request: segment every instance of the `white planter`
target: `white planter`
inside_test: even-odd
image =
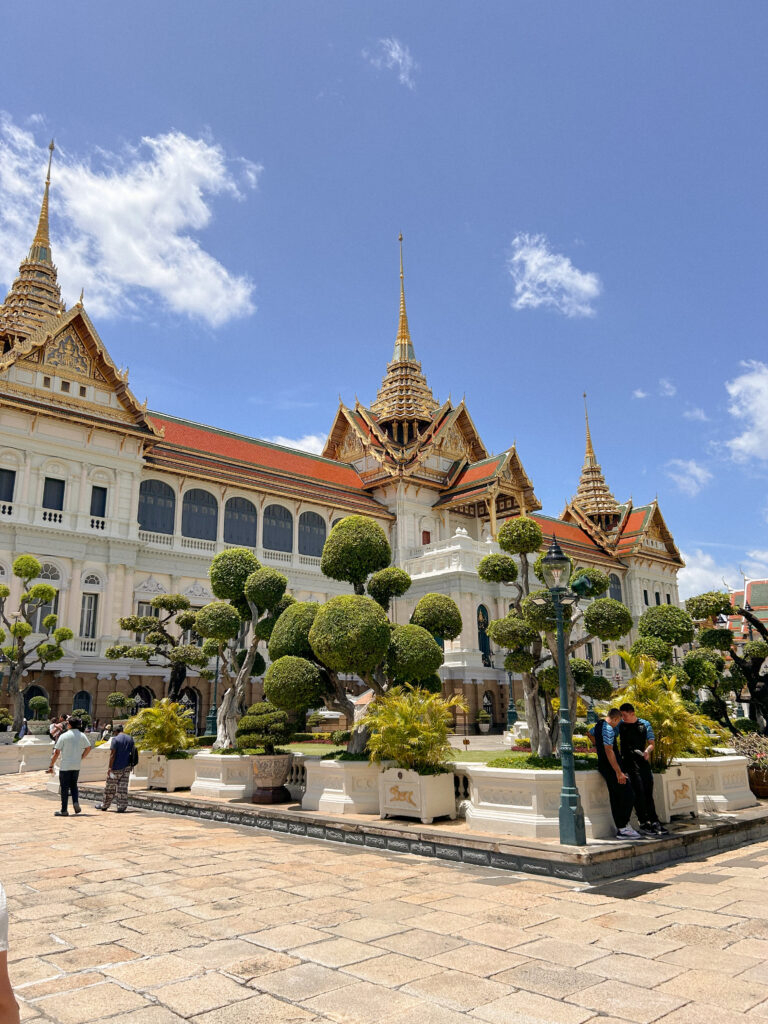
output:
[[[391,816],[402,816],[419,818],[423,824],[431,824],[435,817],[448,816],[452,819],[457,818],[454,776],[452,771],[436,775],[420,775],[414,771],[396,768],[382,770],[378,777],[380,811],[381,817],[385,819]]]
[[[192,796],[204,796],[222,800],[250,800],[253,793],[253,758],[249,755],[226,755],[207,750],[195,755],[192,760],[194,765],[194,780],[191,787]]]
[[[489,734],[491,726],[489,722],[477,722],[478,729],[480,734]]]
[[[110,749],[105,746],[100,748],[93,747],[88,755],[82,760],[78,779],[79,783],[106,782],[110,753]],[[46,785],[47,791],[57,793],[59,789],[60,758],[54,767],[54,774],[48,778]]]
[[[139,751],[138,762],[129,775],[128,791],[138,789],[145,789],[149,788],[149,781],[150,765],[154,755],[147,751]]]
[[[289,754],[257,755],[251,756],[253,783],[252,802],[261,804],[284,803],[291,801],[291,795],[285,785],[291,766],[294,754]]]
[[[732,752],[728,755],[710,758],[685,758],[680,764],[692,770],[694,775],[699,812],[724,812],[737,810],[756,805],[757,801],[749,785],[746,758]]]
[[[15,734],[12,730],[8,730],[4,732],[0,732],[0,746],[8,745],[13,743]]]
[[[46,734],[44,735],[27,735],[16,744],[21,752],[21,762],[18,769],[19,772],[43,770],[49,767],[54,745],[52,739]]]
[[[653,775],[654,787],[653,793],[656,809],[661,822],[669,822],[673,816],[698,817],[698,808],[696,782],[694,770],[686,765],[678,765],[674,764],[664,772]]]
[[[13,744],[0,747],[0,775],[9,774],[14,774],[19,772],[23,752],[19,748],[19,744]]]
[[[45,721],[32,720],[28,722],[28,735],[33,736],[48,736],[50,739],[50,730],[51,722],[47,720]]]
[[[519,719],[512,727],[512,734],[515,738],[526,739],[530,739],[530,734],[527,722]]]
[[[470,799],[466,807],[466,822],[479,831],[501,833],[522,837],[559,838],[559,813],[562,772],[526,769],[509,769],[491,768],[473,763],[456,763],[456,771],[470,779]],[[584,813],[587,836],[591,838],[606,838],[615,836],[615,828],[610,811],[607,787],[598,771],[576,772],[576,780]]]
[[[150,754],[148,761],[148,775],[147,788],[163,789],[169,792],[184,788],[191,788],[195,777],[194,757],[170,759],[162,755]]]
[[[332,814],[379,814],[379,784],[380,766],[364,761],[317,760],[305,761],[306,777],[306,788],[301,803],[302,809],[320,811]]]

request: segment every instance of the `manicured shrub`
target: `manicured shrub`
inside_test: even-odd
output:
[[[236,599],[242,597],[246,581],[250,575],[260,569],[261,565],[255,555],[248,548],[232,548],[224,551],[215,556],[211,563],[209,574],[212,590],[215,596],[223,601]]]
[[[435,593],[430,593],[425,595],[419,600],[411,616],[410,623],[421,627],[433,636],[445,640],[452,640],[460,635],[462,628],[462,621],[460,612],[455,602],[448,596]]]
[[[275,754],[275,747],[290,742],[292,732],[287,714],[275,707],[270,703],[265,701],[250,706],[243,717],[239,720],[236,732],[236,748],[241,749],[262,749],[266,755]]]
[[[332,598],[319,608],[309,633],[309,640],[316,658],[334,672],[365,674],[372,671],[384,659],[390,644],[390,624],[386,614],[378,603],[366,596],[349,595]],[[348,522],[349,517],[334,529]]]
[[[277,708],[288,711],[293,710],[301,710],[321,704],[327,690],[327,686],[319,668],[315,663],[303,658],[286,655],[271,663],[264,677],[264,694],[267,700]]]
[[[274,624],[268,646],[270,660],[274,662],[287,655],[303,658],[310,658],[314,656],[309,640],[309,633],[320,605],[315,602],[296,602],[283,611]]]

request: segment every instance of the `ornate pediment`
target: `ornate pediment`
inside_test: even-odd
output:
[[[213,596],[209,590],[198,581],[196,581],[184,590],[183,595],[188,598],[193,602],[203,601],[207,603],[213,601]]]
[[[93,371],[93,361],[86,351],[83,343],[73,330],[69,330],[56,337],[46,346],[44,360],[46,366],[66,371],[71,371],[73,375],[83,378],[91,378]]]
[[[167,593],[166,589],[159,581],[155,580],[153,576],[149,576],[135,587],[134,593],[143,595],[154,596]]]
[[[339,461],[346,462],[351,462],[361,457],[365,451],[362,443],[356,432],[349,428],[344,435],[341,442],[337,447],[336,452],[336,457]]]

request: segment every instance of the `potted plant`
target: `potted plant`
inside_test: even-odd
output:
[[[47,698],[43,696],[35,696],[30,699],[29,704],[30,708],[33,713],[33,719],[28,724],[29,734],[34,736],[47,735],[50,728],[50,704]]]
[[[0,707],[0,745],[11,744],[14,738],[12,730],[13,716],[7,708]]]
[[[106,701],[107,706],[114,712],[118,710],[123,710],[129,706],[129,699],[126,695],[119,691],[115,691],[107,696]],[[114,727],[115,721],[121,720],[123,719],[112,718],[112,724]]]
[[[243,751],[250,751],[253,755],[253,791],[251,799],[253,803],[268,804],[288,802],[292,799],[285,785],[293,758],[293,754],[279,749],[280,745],[290,742],[292,731],[287,714],[265,700],[249,707],[238,723],[236,733],[236,748]]]
[[[188,748],[192,741],[191,734],[193,730],[192,711],[185,708],[183,704],[163,697],[151,707],[144,708],[126,722],[125,731],[134,736],[138,750],[148,752],[149,757],[146,763],[147,777],[147,788],[159,788],[171,792],[177,789],[191,787],[194,780],[194,766]]]
[[[453,710],[468,711],[467,705],[461,697],[442,698],[439,694],[415,686],[395,686],[372,702],[366,717],[366,724],[370,731],[368,746],[372,762],[392,761],[396,767],[384,769],[379,776],[380,813],[382,818],[397,815],[419,818],[424,824],[430,824],[436,817],[446,815],[453,819],[457,817],[453,772],[447,767],[454,754],[448,738],[453,722]]]
[[[749,733],[734,738],[733,746],[737,754],[747,758],[747,769],[750,788],[755,796],[761,799],[768,799],[768,737],[753,732]]]
[[[486,711],[482,710],[477,713],[476,720],[479,732],[482,734],[488,734],[491,726],[491,716]]]

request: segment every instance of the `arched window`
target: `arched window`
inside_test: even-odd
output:
[[[33,717],[33,713],[29,705],[29,701],[34,697],[41,696],[48,699],[48,694],[40,685],[30,685],[23,691],[24,705],[24,716],[29,722]]]
[[[344,517],[341,517],[334,519],[332,523],[332,528],[336,526],[337,524],[341,522]]]
[[[196,736],[199,730],[200,707],[201,697],[199,693],[196,689],[189,687],[185,687],[181,692],[179,696],[180,703],[188,710],[192,712],[192,718],[194,733]]]
[[[85,711],[89,716],[92,712],[92,696],[88,691],[82,690],[74,694],[72,710],[74,714],[79,711]]]
[[[481,604],[477,610],[478,644],[480,651],[483,665],[487,667],[491,667],[491,655],[490,640],[487,633],[487,629],[489,624],[489,615],[486,607]]]
[[[226,502],[224,517],[224,530],[223,535],[225,543],[253,548],[257,548],[257,510],[253,503],[243,497],[232,497]]]
[[[494,706],[494,697],[493,693],[489,691],[485,691],[482,700],[482,710],[490,716],[490,724],[493,725],[496,721]]]
[[[143,707],[149,707],[153,706],[155,699],[154,692],[147,686],[142,685],[133,689],[130,695],[131,704],[130,709],[132,714],[136,714]]]
[[[138,517],[139,529],[146,532],[169,534],[173,534],[175,518],[175,495],[173,489],[163,481],[157,480],[145,480],[140,483]]]
[[[307,511],[301,514],[299,521],[299,536],[298,540],[299,552],[301,554],[317,557],[321,556],[326,537],[326,525],[324,520],[318,513]]]
[[[610,574],[609,598],[622,602],[622,587],[620,578],[615,574]]]
[[[41,570],[38,578],[41,580],[54,581],[60,581],[60,573],[57,567],[48,562],[43,562],[41,566]]]
[[[269,550],[291,552],[293,548],[293,518],[291,512],[281,505],[270,505],[265,510],[263,516],[263,547]]]
[[[210,492],[195,487],[183,494],[181,532],[184,537],[213,541],[217,539],[218,505],[216,499]]]
[[[93,573],[89,573],[84,577],[83,582],[83,586],[91,586],[100,587],[102,584],[101,578],[97,575]]]

